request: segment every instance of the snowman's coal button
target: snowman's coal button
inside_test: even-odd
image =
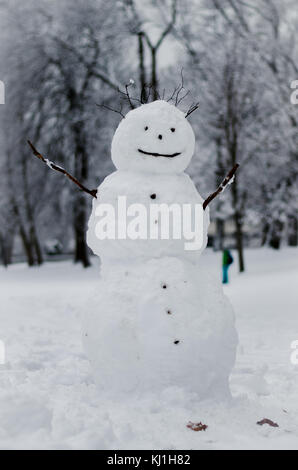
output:
[[[172,312],[169,308],[167,311],[168,316],[169,315],[173,314],[172,313]]]
[[[175,340],[174,343],[176,345],[177,345],[181,342],[179,340]]]
[[[163,285],[162,283],[162,288],[165,289],[167,289],[167,285],[164,283]]]
[[[156,199],[156,194],[154,193],[150,195],[151,200],[152,199]]]
[[[158,139],[161,140],[163,139],[161,138],[163,138],[161,134],[159,136],[158,134]]]

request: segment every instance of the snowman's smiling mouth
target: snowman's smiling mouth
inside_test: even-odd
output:
[[[143,150],[139,149],[138,148],[138,152],[139,152],[145,155],[149,155],[154,157],[158,157],[173,158],[177,156],[181,155],[181,151],[180,153],[166,154],[162,154],[154,152],[147,152]]]

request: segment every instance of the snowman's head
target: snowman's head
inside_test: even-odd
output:
[[[195,141],[194,133],[184,114],[176,107],[163,100],[159,100],[148,104],[145,104],[129,112],[120,123],[115,133],[112,143],[112,159],[117,169],[153,173],[170,173],[175,174],[183,172],[190,162],[194,151]]]

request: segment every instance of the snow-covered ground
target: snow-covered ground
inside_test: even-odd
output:
[[[28,269],[25,265],[16,265],[6,270],[0,267],[0,339],[6,344],[6,363],[0,366],[0,449],[253,449],[298,449],[298,366],[291,363],[291,343],[298,338],[298,249],[287,249],[277,252],[263,250],[247,250],[247,273],[238,275],[236,263],[231,267],[231,284],[224,289],[234,306],[240,340],[236,367],[231,378],[233,400],[228,403],[199,403],[194,395],[188,395],[178,389],[168,389],[160,396],[147,396],[132,400],[116,400],[99,394],[93,383],[91,372],[81,346],[81,318],[86,300],[97,283],[99,264],[95,258],[93,268],[86,270],[69,262],[48,263],[41,268]],[[220,255],[207,250],[201,261],[220,269]],[[208,424],[206,432],[195,432],[185,427],[189,420]],[[256,425],[264,417],[279,423],[279,428]]]

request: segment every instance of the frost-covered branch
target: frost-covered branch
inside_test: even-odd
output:
[[[97,189],[91,190],[90,190],[83,185],[73,176],[60,166],[57,165],[41,155],[34,146],[29,139],[28,141],[27,141],[34,155],[42,161],[51,169],[55,171],[59,172],[63,174],[78,186],[82,190],[90,195],[95,198],[97,198]]]
[[[239,164],[236,164],[230,171],[228,174],[214,193],[210,194],[204,202],[203,207],[204,211],[206,208],[212,200],[225,190],[225,189],[228,185],[233,183],[237,169],[239,168]]]

